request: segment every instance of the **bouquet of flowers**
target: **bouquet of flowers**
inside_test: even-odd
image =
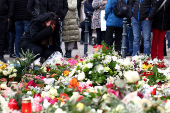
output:
[[[37,84],[44,84],[44,80],[43,80],[45,77],[41,75],[37,75],[25,74],[23,77],[23,82],[28,83],[29,81],[33,81]]]

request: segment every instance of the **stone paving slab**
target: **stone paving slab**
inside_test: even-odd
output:
[[[78,43],[77,41],[78,47],[79,48],[75,50],[75,48],[72,52],[72,58],[73,58],[77,55],[81,56],[80,57],[84,56],[84,45],[80,45],[79,41]],[[93,46],[92,45],[88,45],[88,52],[91,53],[93,52]],[[14,60],[14,58],[10,58],[9,55],[5,55],[5,59],[10,61]],[[169,59],[170,61],[170,51],[167,51],[167,56],[165,56],[165,59]],[[63,54],[65,54],[65,47],[63,42],[62,45]],[[167,48],[167,50],[168,50],[168,49]]]

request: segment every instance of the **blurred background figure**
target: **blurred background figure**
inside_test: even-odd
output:
[[[105,31],[101,31],[101,10],[104,10],[105,8],[105,6],[107,2],[107,0],[93,0],[92,5],[94,9],[95,9],[93,13],[92,24],[92,29],[96,29],[97,35],[97,44],[100,45],[101,45],[101,43],[104,39],[105,41]]]
[[[167,0],[163,6],[160,5],[164,2],[164,0],[160,0],[156,3],[159,4],[158,12],[155,15],[153,19],[152,26],[153,37],[152,41],[151,50],[151,55],[152,59],[157,58],[161,60],[165,59],[164,58],[164,44],[167,44],[165,43],[164,42],[165,36],[168,29],[169,31],[170,27],[170,23],[169,25],[170,19],[170,1]]]
[[[10,19],[15,19],[12,21],[15,21],[15,34],[16,32],[15,44],[16,56],[19,57],[20,57],[18,49],[18,43],[19,39],[23,36],[23,34],[27,32],[29,25],[30,25],[31,17],[27,11],[27,6],[28,0],[13,0],[11,4],[10,13]]]
[[[89,20],[88,24],[89,38],[89,45],[92,45],[92,31],[91,27],[92,17],[94,9],[92,6],[92,4],[93,0],[86,0],[84,3],[84,11],[87,18],[88,16],[88,22]],[[82,29],[81,34],[81,39],[80,44],[83,44],[84,42],[84,36],[85,26],[85,22],[84,21],[80,24]]]
[[[0,60],[5,63],[6,63],[6,59],[5,61],[4,56],[5,45],[9,43],[9,42],[6,41],[6,40],[8,37],[8,26],[9,16],[9,12],[10,2],[11,4],[10,0],[1,0],[0,3]]]
[[[65,49],[66,53],[65,53],[64,57],[69,58],[71,58],[71,53],[74,47],[75,43],[76,40],[76,42],[80,40],[79,30],[78,23],[78,17],[77,4],[77,0],[68,0],[68,11],[63,21],[63,26],[62,37],[62,41],[65,42]]]

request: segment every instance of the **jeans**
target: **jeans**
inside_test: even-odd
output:
[[[152,22],[147,20],[139,21],[134,18],[132,18],[132,27],[134,39],[133,44],[133,51],[132,56],[133,56],[137,55],[139,50],[140,44],[141,32],[141,28],[142,30],[144,41],[144,55],[150,56],[148,55],[150,55],[151,41],[151,28]]]
[[[133,51],[133,34],[132,27],[127,27],[127,32],[126,45],[127,49],[126,50],[127,53],[131,52],[130,53],[134,52]]]
[[[168,45],[167,43],[168,48],[170,48],[170,30],[168,30],[166,34],[166,37],[168,41]]]
[[[11,27],[11,32],[9,33],[10,37],[9,44],[10,54],[14,54],[14,46],[16,34],[15,29],[15,27],[14,23]]]
[[[30,21],[16,21],[15,23],[15,27],[16,35],[15,42],[16,56],[19,57],[20,57],[18,49],[18,42],[23,35],[25,31],[25,34],[30,24]]]

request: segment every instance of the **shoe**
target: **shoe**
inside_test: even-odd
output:
[[[132,52],[128,52],[127,54],[126,52],[126,56],[132,56]]]
[[[68,50],[66,50],[66,52],[64,56],[65,57],[67,57]]]
[[[83,42],[81,39],[80,44],[83,45],[84,41]]]
[[[10,58],[16,58],[16,55],[14,54],[10,54]]]
[[[0,56],[0,61],[4,62],[5,64],[6,62],[6,61],[3,56]]]
[[[71,50],[68,50],[66,56],[66,58],[71,58]]]

